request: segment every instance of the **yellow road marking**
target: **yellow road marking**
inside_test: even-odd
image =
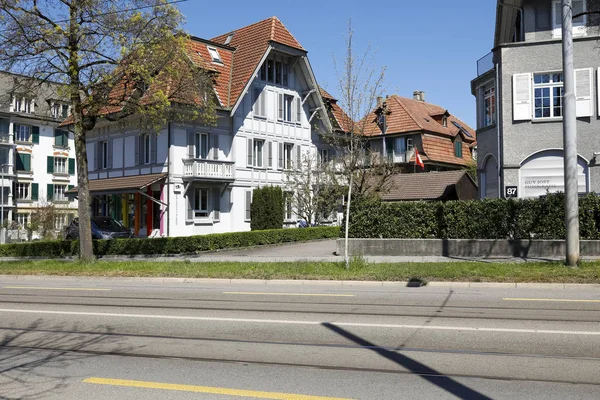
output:
[[[330,297],[353,297],[356,295],[350,294],[322,294],[300,293],[283,293],[261,292],[223,292],[223,294],[247,295],[263,295],[286,296],[307,296]]]
[[[222,395],[267,399],[296,400],[350,400],[346,399],[329,397],[304,395],[283,393],[233,389],[214,387],[162,383],[131,380],[111,379],[93,377],[84,380],[83,383],[117,386],[143,388],[168,390],[189,392],[202,393],[208,393]]]
[[[58,290],[81,291],[109,291],[112,289],[102,288],[60,288],[48,287],[26,286],[4,286],[3,289],[20,289],[43,290]]]
[[[593,303],[600,303],[600,300],[596,300],[574,299],[548,299],[528,298],[503,298],[503,300],[508,301],[529,301],[550,302],[572,302]]]

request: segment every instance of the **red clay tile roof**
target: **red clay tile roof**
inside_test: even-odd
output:
[[[471,156],[471,152],[469,149],[469,143],[462,141],[462,159],[455,156],[454,142],[447,138],[425,134],[422,137],[423,152],[420,154],[424,160],[428,160],[433,162],[437,162],[451,164],[467,165],[470,163],[474,162]]]
[[[330,118],[332,118],[333,116],[334,128],[337,123],[337,127],[344,132],[350,132],[351,119],[337,103],[337,99],[336,99],[330,94],[326,91],[323,88],[319,87],[320,93],[325,103],[331,107],[331,113]]]
[[[231,85],[231,98],[229,103],[224,106],[231,107],[236,103],[242,92],[266,51],[271,41],[277,42],[303,51],[305,50],[277,17],[272,17],[253,24],[213,38],[211,41],[224,44],[229,36],[233,35],[228,45],[236,49],[233,57],[233,71]]]
[[[396,174],[390,177],[386,184],[385,190],[380,193],[380,198],[385,201],[428,200],[436,200],[444,197],[445,194],[467,174],[467,177],[476,188],[475,184],[464,170],[420,173],[404,174]]]
[[[89,191],[98,193],[99,192],[108,193],[127,190],[134,190],[136,191],[147,187],[165,178],[168,174],[162,173],[158,174],[134,175],[133,176],[109,178],[92,180],[89,180]],[[69,193],[76,194],[79,188],[75,187],[67,191]]]

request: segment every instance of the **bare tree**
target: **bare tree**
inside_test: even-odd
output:
[[[333,61],[338,80],[337,89],[340,95],[336,103],[329,100],[330,112],[334,132],[326,133],[321,136],[332,148],[335,168],[332,170],[336,185],[345,187],[347,191],[345,230],[345,257],[346,267],[349,268],[348,234],[351,202],[374,193],[382,189],[394,169],[393,163],[379,153],[372,151],[370,145],[374,127],[378,127],[374,122],[373,111],[380,106],[377,100],[382,95],[385,67],[376,68],[375,53],[369,45],[363,53],[357,56],[354,49],[352,24],[349,20],[345,52],[342,64],[333,55]],[[343,111],[334,109],[339,106]]]
[[[168,120],[201,120],[206,123],[214,123],[215,118],[213,98],[207,95],[211,80],[210,76],[192,65],[186,54],[187,38],[178,30],[183,18],[170,0],[0,0],[0,67],[32,77],[40,84],[51,80],[65,84],[65,94],[71,105],[71,115],[68,121],[74,132],[77,166],[80,233],[80,260],[87,262],[94,260],[91,234],[86,137],[100,119],[117,120],[126,118],[144,128],[161,129]]]

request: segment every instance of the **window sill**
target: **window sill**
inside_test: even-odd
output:
[[[33,200],[29,199],[16,199],[16,202],[19,203],[29,203],[29,204],[33,203]]]
[[[53,200],[51,201],[55,204],[68,204],[71,202],[67,199],[63,200]]]
[[[30,141],[25,141],[15,140],[15,144],[26,145],[31,145],[34,144]]]
[[[16,170],[17,174],[26,174],[33,175],[33,171],[29,171],[17,170],[17,172]]]
[[[556,122],[562,122],[564,118],[560,117],[554,117],[552,118],[534,118],[530,121],[533,123],[537,123]]]
[[[54,174],[53,172],[53,178],[70,178],[71,175],[68,173],[59,173],[55,172]]]
[[[255,113],[254,117],[255,119],[266,120],[267,120],[267,116],[261,115],[256,115]]]
[[[213,225],[213,220],[209,218],[204,218],[202,219],[195,219],[193,220],[193,224],[197,226],[202,225]]]
[[[66,150],[66,151],[70,150],[70,147],[67,145],[53,145],[53,149],[62,150]]]

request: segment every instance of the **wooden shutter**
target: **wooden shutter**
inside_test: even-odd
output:
[[[197,158],[195,156],[195,136],[194,132],[190,131],[188,131],[187,136],[187,155],[189,159]]]
[[[268,168],[272,168],[273,166],[273,143],[270,141],[269,140],[267,147],[268,160],[267,164]]]
[[[23,154],[23,159],[25,171],[31,171],[31,154]]]
[[[278,146],[278,169],[283,169],[284,167],[284,143],[279,143]]]
[[[574,71],[575,79],[576,117],[588,117],[592,116],[592,86],[593,82],[592,75],[592,68],[586,68],[584,69],[577,69]]]
[[[151,163],[155,164],[157,161],[157,154],[158,138],[157,134],[152,134],[151,139]]]
[[[214,135],[213,136],[212,144],[213,148],[213,159],[218,160],[219,158],[219,136],[220,135],[216,134]]]
[[[532,116],[532,73],[513,74],[513,121],[531,120]]]
[[[112,169],[113,165],[113,141],[112,139],[108,141],[107,149],[108,153],[107,158],[107,168]]]
[[[267,117],[266,106],[267,94],[265,91],[261,91],[259,98],[260,108],[260,115],[264,117]]]
[[[301,145],[296,145],[296,167],[299,169],[301,169],[302,165],[302,161],[301,156],[302,158],[302,152]]]
[[[251,218],[251,209],[252,195],[252,191],[248,190],[245,193],[245,220],[250,222]]]
[[[278,96],[278,120],[283,120],[284,116],[284,95],[283,93],[279,93]]]
[[[253,167],[253,140],[249,138],[247,140],[247,166],[251,167],[252,165]]]
[[[47,184],[47,199],[48,201],[52,201],[53,199],[53,193],[54,185],[52,184]]]
[[[16,167],[17,171],[25,171],[24,164],[24,154],[20,153],[17,153],[16,162]]]
[[[75,175],[75,159],[73,158],[69,158],[68,161],[68,171],[69,175]]]
[[[220,189],[218,188],[213,188],[213,220],[215,221],[219,221],[220,219],[220,200],[221,202]]]
[[[36,201],[39,199],[39,184],[37,183],[32,183],[31,186],[31,200]]]
[[[32,143],[37,144],[39,144],[39,126],[32,126]]]
[[[54,172],[54,157],[52,156],[48,156],[47,159],[47,173],[49,174],[53,174]]]
[[[296,114],[296,121],[297,123],[301,123],[302,121],[302,102],[301,98],[296,98],[296,109],[297,107]]]
[[[62,131],[55,129],[54,132],[54,144],[57,146],[61,146],[63,145],[62,140]]]
[[[98,148],[99,144],[98,142],[94,142],[93,144],[92,142],[93,161],[93,166],[92,170],[97,170],[99,169],[98,160]]]

